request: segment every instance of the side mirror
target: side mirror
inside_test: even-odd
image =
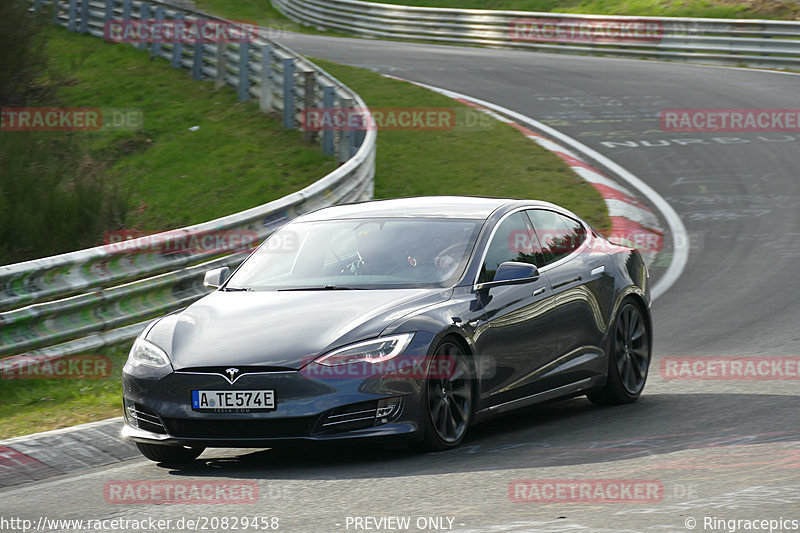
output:
[[[540,275],[537,267],[531,264],[518,262],[505,262],[498,266],[493,282],[506,282],[506,284],[521,284],[536,281]]]
[[[229,267],[222,267],[207,271],[205,274],[203,283],[207,288],[217,289],[227,280],[230,275],[230,271]]]
[[[539,279],[540,274],[536,266],[528,263],[514,262],[511,261],[500,264],[495,274],[493,281],[477,284],[476,289],[483,289],[498,286],[515,285],[533,282]]]

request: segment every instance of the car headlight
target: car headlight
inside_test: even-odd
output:
[[[379,338],[350,345],[336,350],[317,359],[317,363],[327,366],[333,366],[363,362],[374,363],[384,362],[395,357],[403,352],[413,338],[414,333],[406,333]]]
[[[127,363],[133,367],[137,367],[142,365],[154,368],[161,368],[171,364],[166,352],[152,343],[142,338],[137,338],[134,343],[130,351]]]

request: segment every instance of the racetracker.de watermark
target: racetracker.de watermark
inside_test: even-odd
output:
[[[660,128],[665,131],[678,132],[800,132],[800,108],[786,109],[765,108],[761,109],[731,108],[668,108],[660,111],[659,116]]]
[[[553,230],[544,229],[530,230],[515,230],[510,233],[508,239],[508,248],[513,253],[526,254],[539,253],[543,248],[554,254],[568,253],[578,248],[582,243],[584,238],[581,232],[572,233],[560,228]],[[627,231],[623,230],[611,231],[606,234],[606,240],[596,239],[592,244],[591,251],[595,252],[600,251],[611,253],[620,251],[619,245],[636,247],[638,249],[650,252],[661,251],[664,246],[663,234],[654,230],[638,229]]]
[[[112,254],[185,254],[248,253],[252,252],[258,244],[258,235],[255,231],[245,230],[227,230],[193,231],[181,230],[169,231],[156,234],[148,234],[142,231],[134,230],[118,230],[104,233],[104,249]],[[293,250],[296,245],[296,241],[290,242],[285,238],[272,243],[270,247],[279,246],[289,247],[289,251]]]
[[[136,130],[142,128],[144,119],[142,111],[135,109],[107,108],[65,108],[47,107],[37,108],[31,107],[17,108],[3,107],[0,111],[0,132],[42,131],[46,132],[67,131],[131,130]]]
[[[259,497],[259,487],[255,481],[217,481],[197,480],[175,481],[130,481],[107,481],[104,486],[104,498],[106,503],[113,504],[249,504],[257,502]]]
[[[41,516],[36,520],[14,517],[0,516],[0,531],[5,533],[39,531],[89,531],[94,533],[107,532],[118,533],[122,531],[151,532],[162,531],[176,532],[185,531],[259,531],[280,530],[280,518],[275,516],[238,514],[221,516],[216,514],[185,516],[167,519],[151,516],[141,516],[134,513],[133,516],[106,518],[64,519]]]
[[[596,18],[537,18],[520,18],[512,20],[509,27],[509,36],[511,40],[525,42],[574,42],[597,43],[638,42],[653,43],[661,41],[664,36],[664,27],[662,22],[650,20]]]
[[[177,44],[214,43],[244,43],[257,41],[262,31],[255,22],[247,21],[223,21],[211,19],[197,19],[193,20],[175,19],[114,19],[106,22],[104,28],[104,39],[110,42],[139,44],[146,43]]]
[[[509,499],[513,502],[564,503],[650,503],[662,501],[664,495],[664,488],[662,482],[657,480],[637,479],[628,480],[620,479],[529,479],[510,481],[508,489]]]
[[[110,358],[106,356],[80,355],[54,357],[41,355],[28,355],[24,354],[8,357],[0,360],[0,379],[102,379],[111,376],[112,366]]]
[[[362,361],[345,364],[329,365],[312,362],[301,369],[300,373],[309,379],[391,379],[396,380],[401,379],[414,380],[435,379],[448,380],[454,377],[459,370],[457,358],[446,355],[435,355],[433,356],[419,356],[395,358],[377,362]],[[484,365],[491,369],[492,365]]]
[[[664,357],[659,364],[660,375],[663,379],[674,380],[800,380],[800,357],[743,357],[727,356],[725,357]]]
[[[300,116],[301,128],[305,131],[431,131],[472,130],[486,130],[494,128],[495,120],[486,114],[470,108],[435,108],[431,107],[405,108],[370,108],[368,113],[362,108],[313,108],[304,109]]]

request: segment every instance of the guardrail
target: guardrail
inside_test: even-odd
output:
[[[0,267],[0,356],[22,353],[62,356],[135,337],[149,318],[191,303],[209,292],[202,284],[203,272],[213,267],[238,265],[247,255],[240,253],[220,257],[219,249],[167,251],[145,251],[135,246],[98,247]],[[188,69],[195,79],[215,80],[218,86],[227,85],[236,88],[240,100],[258,99],[262,113],[279,112],[285,128],[295,129],[303,110],[310,107],[362,109],[367,122],[369,110],[359,96],[325,71],[276,42],[259,37],[243,43],[190,44],[151,43],[134,45],[170,61],[173,67]],[[247,232],[261,241],[285,221],[308,211],[338,203],[368,199],[373,197],[376,131],[325,131],[315,139],[308,131],[305,139],[319,142],[325,154],[338,155],[341,167],[301,191],[243,212],[147,238],[147,242],[215,232]],[[106,0],[62,0],[52,3],[36,0],[35,9],[53,8],[54,21],[70,30],[103,37],[106,21],[135,19],[200,21],[218,18],[158,1]]]
[[[416,7],[347,0],[272,0],[273,5],[288,17],[300,23],[320,28],[351,32],[365,37],[406,39],[450,44],[475,45],[535,51],[614,56],[694,62],[711,64],[773,68],[800,68],[800,22],[763,20],[637,17],[568,14],[537,12]]]

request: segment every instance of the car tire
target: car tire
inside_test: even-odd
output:
[[[639,397],[645,386],[651,358],[651,334],[640,304],[629,297],[623,301],[615,317],[609,338],[607,382],[603,387],[587,393],[589,400],[598,405],[616,405],[635,402]]]
[[[195,447],[173,446],[143,443],[136,442],[136,445],[140,452],[147,458],[153,461],[163,463],[174,464],[190,462],[194,460],[204,451],[205,447]]]
[[[425,450],[441,451],[457,447],[463,439],[472,420],[474,400],[472,369],[470,359],[458,343],[451,339],[446,339],[437,346],[427,372],[423,390],[424,407],[424,437],[421,445]]]

